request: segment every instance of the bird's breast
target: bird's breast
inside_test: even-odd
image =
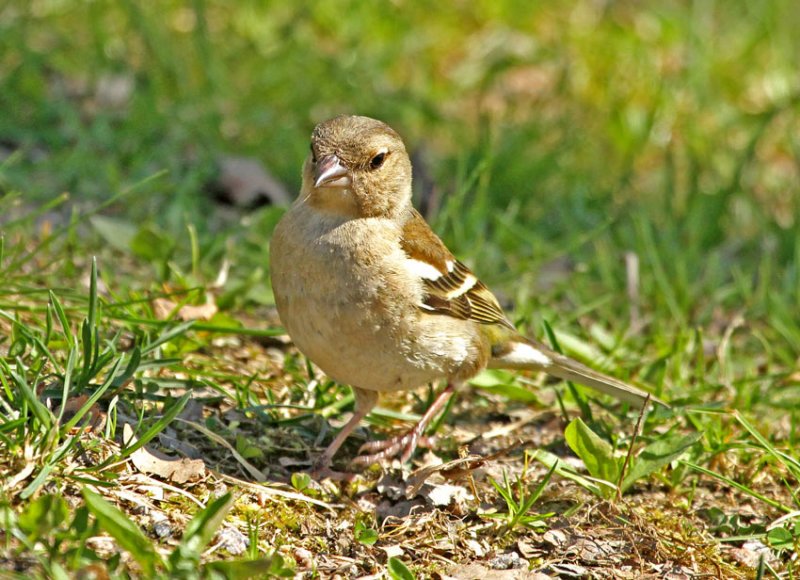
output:
[[[372,218],[346,221],[329,218],[296,206],[278,225],[271,244],[271,276],[278,310],[282,321],[297,347],[327,374],[340,382],[372,390],[389,391],[413,388],[448,375],[454,358],[466,358],[469,354],[468,340],[443,336],[433,342],[420,331],[421,314],[417,306],[422,300],[422,282],[403,267],[404,257],[399,243],[400,229],[391,221]]]

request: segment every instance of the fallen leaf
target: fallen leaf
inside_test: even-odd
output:
[[[562,548],[566,546],[569,542],[567,535],[561,530],[556,529],[552,529],[545,532],[542,537],[543,541],[548,543],[557,548]]]
[[[546,551],[539,547],[538,543],[529,538],[520,538],[517,542],[517,549],[523,558],[530,560],[531,559],[540,558]]]
[[[588,576],[588,568],[579,565],[567,563],[560,563],[558,564],[554,564],[549,568],[553,571],[557,573],[559,578],[584,578]]]
[[[426,486],[419,494],[426,499],[430,504],[436,507],[447,507],[453,504],[462,505],[466,502],[475,499],[465,487],[449,484],[438,485],[434,484]]]
[[[728,553],[734,561],[744,566],[752,568],[757,568],[760,560],[763,557],[768,564],[773,565],[777,564],[775,556],[770,551],[769,547],[757,540],[744,542],[741,547],[733,547],[728,550]]]
[[[145,446],[131,454],[131,462],[141,473],[157,475],[163,479],[177,483],[183,483],[197,480],[205,476],[206,470],[204,462],[199,459],[178,458],[174,459],[156,451],[147,450]],[[131,426],[126,423],[123,428],[123,436],[127,445],[135,444],[136,440]]]
[[[313,568],[315,564],[314,554],[310,551],[301,547],[299,547],[294,550],[294,558],[297,564],[298,570],[309,570]]]
[[[207,295],[205,304],[197,306],[191,305],[183,305],[178,312],[178,318],[184,321],[195,320],[209,320],[217,314],[218,308],[210,295]]]
[[[163,298],[155,298],[153,301],[153,308],[155,316],[160,320],[166,320],[175,317],[183,321],[198,320],[209,320],[217,314],[218,308],[213,298],[210,294],[206,294],[206,303],[198,306],[186,304],[180,307],[173,301]]]
[[[105,580],[110,578],[108,571],[105,565],[99,564],[90,564],[78,570],[75,577],[78,578],[90,578],[96,580]]]
[[[166,449],[178,452],[182,456],[192,459],[197,459],[201,457],[201,451],[194,445],[173,435],[162,432],[158,436],[159,443]]]
[[[276,205],[289,205],[291,198],[285,186],[281,183],[256,159],[244,157],[225,156],[219,159],[220,173],[214,186],[214,192],[219,200],[237,207],[252,208],[267,204]]]

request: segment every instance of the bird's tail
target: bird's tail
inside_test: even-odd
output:
[[[493,349],[493,355],[488,366],[492,368],[504,368],[540,370],[560,379],[571,381],[587,386],[639,407],[644,405],[649,396],[652,402],[668,407],[668,405],[645,391],[629,385],[622,381],[599,372],[573,359],[556,352],[535,340],[518,338]]]

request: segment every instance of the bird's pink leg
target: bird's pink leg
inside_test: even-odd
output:
[[[312,475],[318,478],[329,477],[336,479],[346,479],[348,474],[341,474],[330,469],[333,457],[347,438],[358,425],[361,420],[372,410],[376,404],[378,399],[378,392],[353,388],[355,399],[355,407],[353,415],[350,419],[341,429],[334,439],[321,455],[314,463],[311,471]]]
[[[401,461],[404,463],[408,461],[415,450],[420,438],[431,421],[442,409],[455,391],[455,383],[450,382],[439,394],[423,416],[413,428],[405,434],[385,440],[368,442],[360,448],[359,453],[367,453],[367,455],[360,455],[353,460],[353,464],[361,466],[368,466],[394,456],[402,449]]]

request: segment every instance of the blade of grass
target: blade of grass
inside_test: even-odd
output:
[[[712,477],[737,489],[748,495],[765,503],[770,506],[785,512],[791,512],[792,508],[786,506],[781,503],[758,492],[725,476],[689,461],[681,460],[681,463],[696,471],[708,476]]]
[[[87,508],[98,521],[102,529],[111,535],[119,544],[122,548],[129,552],[141,567],[146,577],[155,577],[156,569],[164,566],[164,561],[150,540],[142,533],[141,529],[122,512],[98,494],[85,487],[82,492]]]
[[[738,410],[733,412],[734,417],[762,447],[780,463],[784,465],[796,478],[800,479],[800,461],[793,457],[779,450],[760,433]]]
[[[113,459],[116,461],[127,457],[148,443],[173,421],[186,405],[191,396],[191,392],[187,392],[163,413],[163,415],[148,429],[139,437],[136,443],[121,450],[119,456]]]

